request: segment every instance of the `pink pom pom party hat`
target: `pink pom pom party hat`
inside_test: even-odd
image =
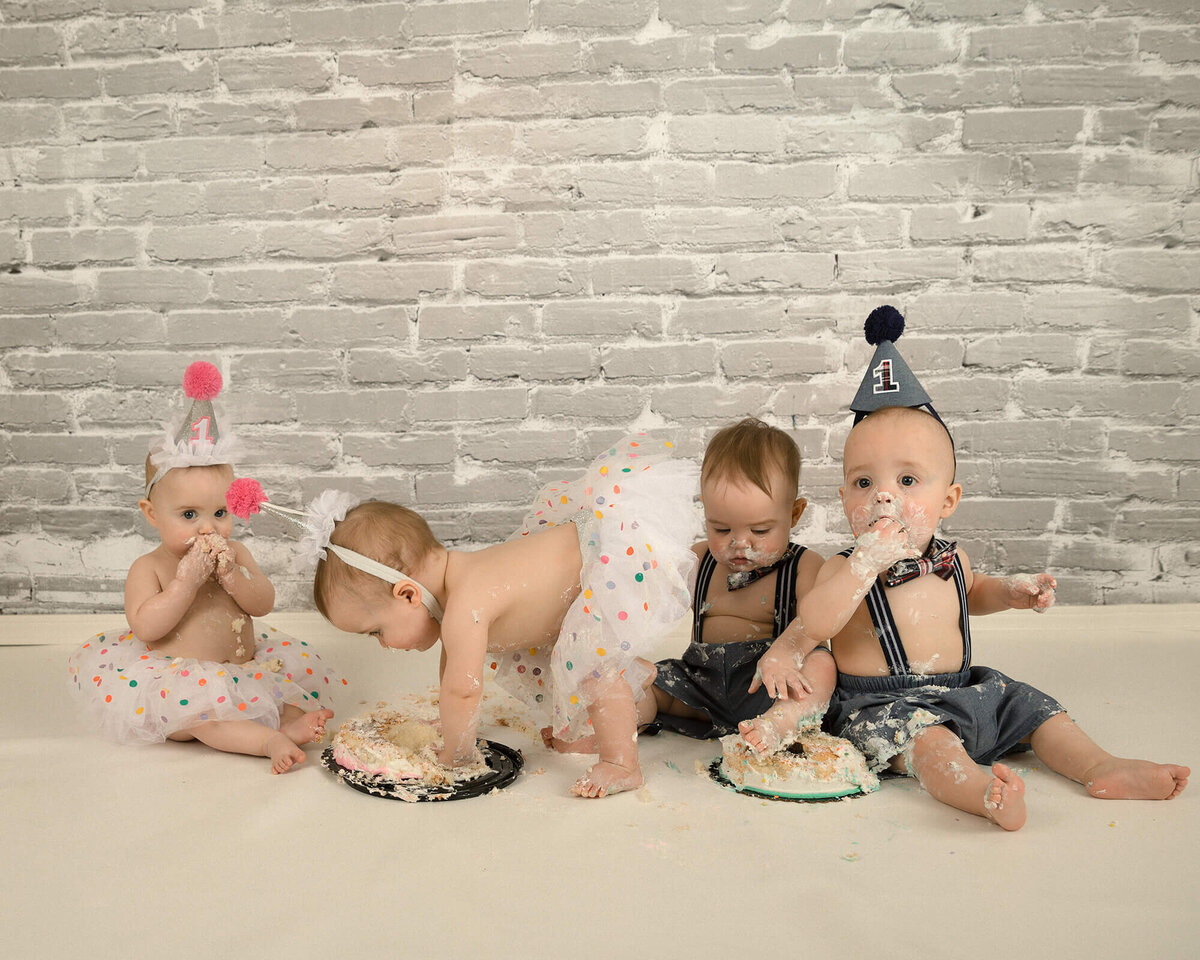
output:
[[[151,489],[169,470],[180,467],[231,464],[237,445],[236,440],[227,428],[223,434],[214,402],[223,388],[223,379],[217,367],[204,361],[196,361],[188,366],[183,377],[184,394],[191,402],[181,421],[164,423],[164,433],[151,442],[150,463],[156,468],[153,477],[146,487],[145,495],[149,498]]]

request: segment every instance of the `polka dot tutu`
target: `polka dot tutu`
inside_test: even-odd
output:
[[[241,664],[162,656],[146,646],[127,629],[97,634],[71,655],[68,661],[70,687],[83,707],[108,738],[123,742],[161,742],[173,733],[210,720],[249,719],[277,728],[282,706],[291,702],[306,711],[330,706],[334,689],[345,684],[308,643],[271,628],[255,625],[255,659]]]
[[[698,489],[698,467],[692,461],[673,459],[673,443],[637,434],[601,453],[579,480],[548,484],[513,538],[530,536],[567,521],[576,525],[581,551],[580,593],[565,616],[556,643],[490,656],[485,663],[501,686],[548,717],[557,737],[568,740],[589,734],[587,680],[621,675],[639,698],[652,670],[635,662],[638,657],[653,661],[657,641],[690,611],[688,580],[697,559],[690,548],[698,529],[694,500]]]

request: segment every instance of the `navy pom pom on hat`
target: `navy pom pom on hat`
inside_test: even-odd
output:
[[[905,319],[895,307],[884,305],[873,310],[867,318],[864,327],[865,337],[876,349],[850,407],[855,414],[855,424],[870,413],[885,407],[925,407],[940,421],[929,397],[896,348],[895,343],[905,329]]]

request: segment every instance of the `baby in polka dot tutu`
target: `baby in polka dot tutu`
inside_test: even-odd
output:
[[[227,459],[234,449],[219,436],[210,402],[220,388],[220,374],[210,364],[192,364],[185,376],[185,388],[194,401],[177,440],[172,430],[153,450],[146,463],[146,494],[138,505],[161,539],[158,547],[134,561],[125,580],[125,611],[129,628],[96,635],[68,658],[70,685],[84,709],[108,737],[125,743],[196,739],[219,750],[268,757],[273,773],[283,773],[306,758],[301,745],[320,739],[333,712],[326,706],[332,686],[342,683],[310,646],[276,630],[255,625],[252,618],[271,612],[275,591],[245,546],[230,539],[233,516],[226,510],[225,494],[234,476]]]
[[[470,758],[474,750],[482,681],[487,675],[526,703],[548,723],[543,735],[548,744],[583,743],[600,758],[572,787],[573,794],[594,798],[634,788],[643,782],[637,751],[637,702],[650,684],[654,646],[689,610],[688,581],[697,559],[689,546],[698,521],[694,506],[699,474],[694,462],[672,458],[673,444],[638,434],[604,450],[579,479],[548,485],[510,541],[473,552],[446,550],[418,515],[398,505],[366,502],[346,512],[329,537],[332,553],[319,563],[313,590],[318,607],[335,627],[376,637],[384,648],[427,650],[442,640],[439,714],[445,743],[440,758],[448,766]]]

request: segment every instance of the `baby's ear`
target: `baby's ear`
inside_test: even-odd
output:
[[[953,483],[948,487],[942,510],[940,516],[944,518],[948,517],[954,513],[961,499],[962,493],[962,489],[961,485],[957,483]]]
[[[147,520],[152,526],[157,527],[155,510],[152,502],[148,499],[141,499],[138,504],[141,511]]]
[[[420,604],[420,591],[411,580],[401,580],[393,586],[392,592],[394,597],[410,603],[415,602]]]
[[[807,502],[806,498],[797,498],[794,502],[792,510],[791,524],[794,528],[807,507]]]

